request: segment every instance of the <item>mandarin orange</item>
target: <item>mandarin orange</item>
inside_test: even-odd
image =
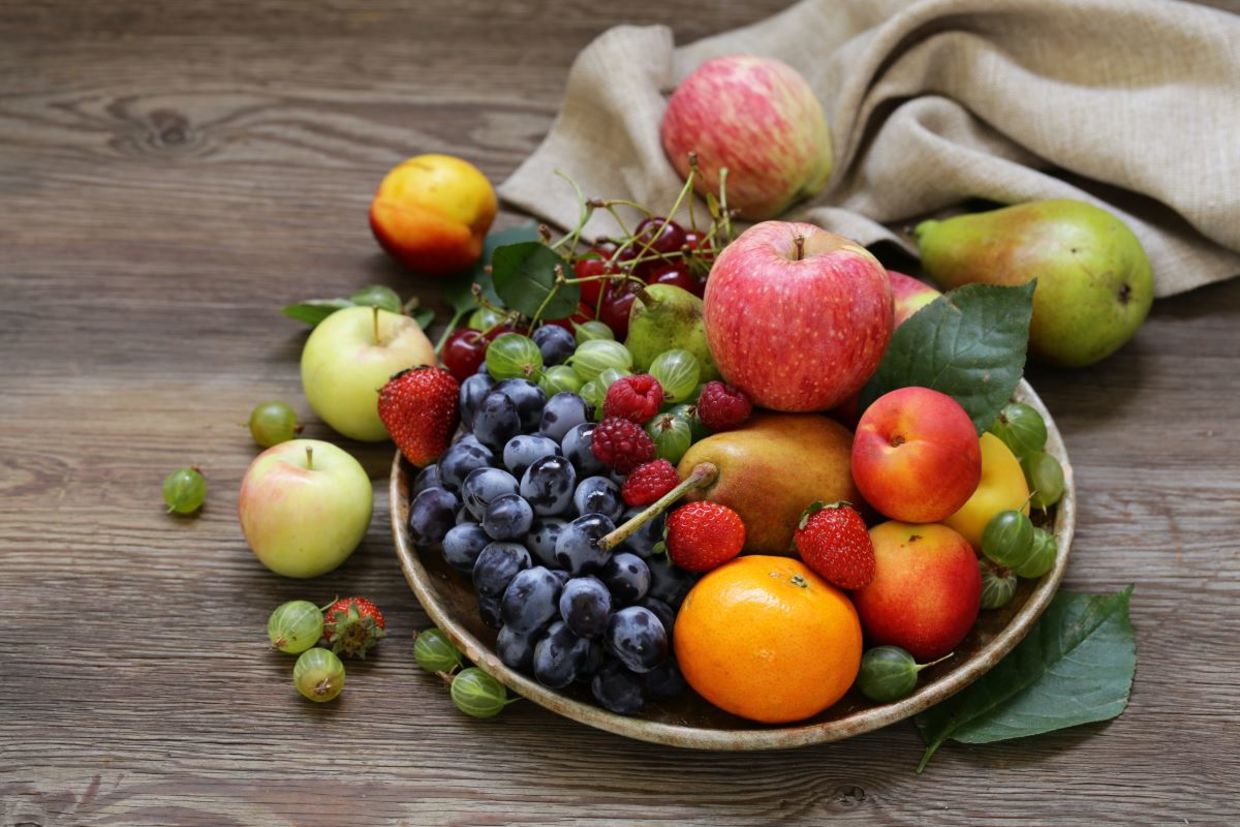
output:
[[[841,698],[855,681],[862,653],[862,632],[857,613],[848,597],[795,559],[756,555],[741,557],[708,573],[694,586],[685,599],[674,625],[674,647],[678,665],[689,684],[708,701],[731,713],[759,722],[778,723],[800,720],[815,715]]]

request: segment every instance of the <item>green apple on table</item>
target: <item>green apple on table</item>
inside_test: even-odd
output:
[[[379,389],[397,372],[419,365],[436,365],[434,347],[415,320],[403,315],[372,307],[352,307],[336,311],[315,327],[306,342],[301,359],[301,375],[304,392],[311,407],[327,424],[342,435],[356,440],[374,442],[388,439],[388,433],[378,414],[377,406]]]
[[[242,481],[239,499],[239,518],[248,544],[262,563],[277,574],[297,578],[317,577],[336,568],[350,556],[366,533],[372,515],[373,491],[370,480],[360,463],[342,448],[319,440],[295,439],[272,446],[253,460]]]

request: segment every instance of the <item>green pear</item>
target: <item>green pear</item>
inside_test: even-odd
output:
[[[987,212],[920,223],[914,230],[925,272],[945,289],[971,283],[1018,285],[1037,277],[1029,342],[1031,354],[1046,363],[1072,367],[1093,364],[1114,352],[1134,335],[1148,314],[1153,298],[1153,280],[1150,262],[1134,234],[1119,218],[1104,210],[1083,202],[1065,199],[1031,202]]]
[[[704,382],[718,378],[719,374],[707,343],[703,315],[703,300],[689,292],[673,285],[647,285],[639,291],[630,310],[629,329],[625,344],[632,355],[635,371],[646,371],[657,356],[667,350],[680,348],[689,351],[698,359],[700,367],[699,381]]]

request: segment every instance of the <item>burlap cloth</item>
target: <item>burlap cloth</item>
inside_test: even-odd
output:
[[[1140,238],[1152,261],[1160,297],[1240,274],[1240,15],[1172,0],[807,0],[760,23],[677,48],[667,27],[618,27],[603,34],[580,54],[571,69],[564,107],[543,144],[499,189],[505,200],[559,226],[573,226],[579,211],[572,189],[553,173],[559,168],[577,181],[589,197],[630,197],[658,209],[670,206],[681,184],[660,146],[658,130],[667,92],[701,61],[718,55],[750,53],[780,58],[804,73],[826,108],[837,162],[825,192],[790,213],[867,244],[886,239],[914,250],[901,230],[916,219],[953,210],[970,197],[1005,203],[1065,197],[1094,202],[1121,215]],[[614,230],[609,218],[599,214],[587,231],[597,236]]]

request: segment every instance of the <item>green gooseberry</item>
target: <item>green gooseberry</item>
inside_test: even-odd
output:
[[[999,567],[984,558],[978,560],[982,584],[981,595],[981,609],[997,609],[1007,605],[1014,596],[1017,586],[1017,577],[1008,569]]]
[[[1015,570],[1026,561],[1031,554],[1034,528],[1028,517],[1019,511],[1012,509],[998,512],[988,523],[982,535],[982,552],[987,558],[1001,566]]]
[[[1015,573],[1021,577],[1030,578],[1038,578],[1046,574],[1054,568],[1058,552],[1058,542],[1052,533],[1040,528],[1035,528],[1031,551],[1026,560],[1014,568]]]
[[[573,369],[564,365],[557,365],[545,369],[538,382],[539,386],[549,397],[561,392],[579,393],[583,382]]]
[[[537,381],[543,368],[543,359],[540,349],[531,338],[515,333],[504,333],[491,342],[487,349],[485,360],[488,372],[496,381],[512,378],[523,378]]]
[[[920,671],[946,659],[949,655],[927,664],[918,664],[910,653],[899,647],[887,645],[872,648],[864,653],[856,681],[857,688],[869,699],[881,703],[894,702],[909,695],[916,687]]]
[[[293,600],[281,604],[270,614],[267,626],[267,632],[273,647],[284,653],[299,654],[311,648],[322,638],[324,622],[322,612],[315,604],[305,600]]]
[[[464,669],[451,680],[450,695],[453,702],[459,710],[470,716],[483,719],[496,717],[509,702],[506,688],[497,680],[477,667],[469,667]]]
[[[624,345],[616,341],[605,339],[594,339],[581,343],[567,362],[586,383],[597,377],[605,370],[609,368],[625,371],[631,370],[633,363],[633,356]]]
[[[657,415],[645,426],[655,445],[657,458],[665,459],[674,465],[678,464],[693,442],[690,426],[685,419],[669,412]]]
[[[339,657],[329,649],[321,648],[312,648],[302,653],[294,665],[293,676],[294,684],[300,694],[312,701],[320,703],[330,701],[337,697],[343,689],[345,681],[345,668]]]
[[[578,393],[585,402],[594,411],[596,421],[602,418],[603,405],[606,393],[606,389],[603,385],[602,381],[596,378],[589,381],[580,387]]]
[[[683,349],[671,349],[660,354],[652,361],[648,372],[659,382],[664,394],[664,400],[670,402],[680,402],[687,398],[697,389],[700,372],[699,360],[690,351]]]
[[[350,296],[350,301],[355,305],[375,307],[395,313],[400,313],[402,309],[402,301],[399,295],[392,289],[384,285],[372,284],[358,290]]]
[[[615,334],[607,324],[596,320],[592,320],[574,325],[574,334],[576,342],[580,345],[587,341],[596,340],[615,340]]]
[[[436,673],[449,673],[461,666],[463,662],[463,655],[439,628],[430,628],[419,633],[414,637],[413,652],[416,663],[425,671]]]
[[[1024,403],[1012,402],[1003,408],[988,430],[1004,442],[1017,458],[1021,459],[1033,453],[1044,450],[1047,437],[1046,425],[1040,414],[1032,407]]]
[[[190,514],[198,510],[204,502],[207,490],[205,478],[197,467],[184,467],[171,472],[163,481],[163,497],[169,513]]]
[[[1044,510],[1060,501],[1065,491],[1065,480],[1063,468],[1056,458],[1045,452],[1035,452],[1024,458],[1021,463],[1031,491],[1030,502],[1032,506]]]
[[[267,448],[286,441],[292,440],[301,429],[298,424],[295,411],[286,403],[278,401],[262,402],[254,408],[249,419],[248,426],[255,441],[260,447]]]
[[[710,435],[710,431],[698,417],[696,405],[686,403],[673,406],[669,412],[673,415],[681,418],[689,424],[693,443]]]

